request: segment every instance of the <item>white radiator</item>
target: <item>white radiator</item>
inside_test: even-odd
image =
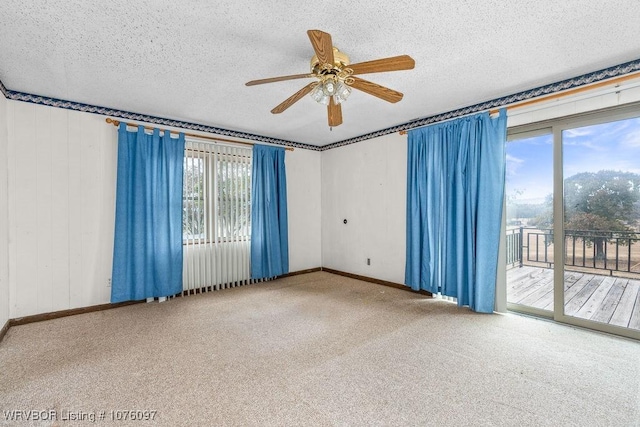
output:
[[[250,201],[252,148],[206,143],[187,139],[185,150],[185,162],[183,208],[183,295],[238,286],[253,283],[250,279]]]

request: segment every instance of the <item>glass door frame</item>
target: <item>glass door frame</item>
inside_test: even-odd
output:
[[[506,231],[507,201],[505,196],[503,204],[503,214],[500,253],[500,262],[504,264],[504,268],[498,268],[502,275],[498,279],[498,283],[504,283],[504,290],[497,291],[497,311],[502,312],[507,310],[536,316],[551,319],[553,319],[553,312],[530,306],[508,302],[508,297],[506,289],[507,280],[506,275]],[[537,123],[529,126],[516,127],[508,129],[507,144],[512,141],[531,138],[553,134],[553,128],[547,124]],[[554,295],[554,308],[555,306],[555,293]]]
[[[571,316],[565,315],[564,310],[565,239],[564,234],[564,170],[562,133],[566,130],[616,121],[640,117],[640,102],[626,105],[615,107],[514,127],[508,129],[507,141],[552,133],[553,137],[553,212],[554,248],[561,248],[554,251],[554,309],[552,315],[547,311],[505,302],[506,300],[506,199],[503,210],[502,232],[500,249],[500,275],[498,279],[498,290],[496,294],[496,306],[498,311],[508,310],[552,319],[561,323],[622,336],[640,340],[640,331]]]

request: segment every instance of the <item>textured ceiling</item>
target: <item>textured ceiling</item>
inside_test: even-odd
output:
[[[73,101],[320,146],[539,86],[640,58],[640,3],[636,0],[618,1],[544,0],[426,1],[422,0],[296,1],[261,2],[246,0],[208,2],[184,0],[112,0],[108,2],[4,0],[0,3],[0,80],[10,90]],[[414,70],[366,75],[362,77],[404,93],[404,99],[394,105],[356,90],[343,105],[344,124],[329,131],[325,108],[307,96],[278,116],[269,111],[308,82],[302,79],[249,87],[243,84],[249,80],[308,72],[313,51],[305,31],[318,28],[331,34],[335,45],[350,56],[353,63],[403,54],[411,55],[417,63]]]

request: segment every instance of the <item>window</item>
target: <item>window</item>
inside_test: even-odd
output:
[[[205,163],[203,158],[196,157],[198,154],[191,150],[185,152],[184,165],[183,190],[183,240],[201,240],[206,238],[205,224],[204,197],[205,173]]]
[[[183,244],[217,243],[244,240],[248,240],[250,235],[250,198],[252,149],[200,143],[188,141],[185,149],[184,168],[183,213]]]

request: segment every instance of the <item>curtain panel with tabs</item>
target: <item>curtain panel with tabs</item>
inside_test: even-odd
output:
[[[120,123],[118,137],[118,153],[114,252],[111,303],[174,295],[182,291],[182,266],[183,246],[182,235],[184,134],[179,134],[178,138],[172,138],[169,132],[160,133],[156,128],[150,135],[140,125],[135,133],[127,131],[125,123]]]

